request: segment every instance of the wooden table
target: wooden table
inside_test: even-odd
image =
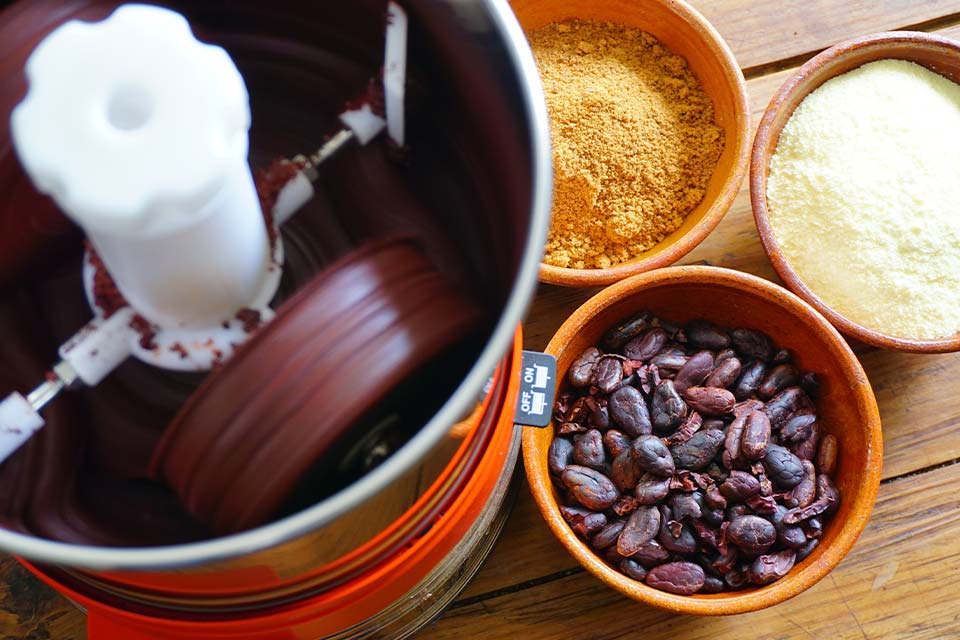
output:
[[[480,574],[445,616],[418,637],[433,640],[472,638],[518,640],[633,638],[673,640],[780,638],[877,638],[943,639],[960,637],[960,502],[960,396],[960,354],[933,356],[906,355],[855,346],[876,391],[884,426],[884,477],[872,519],[852,552],[829,576],[797,598],[764,611],[727,618],[696,618],[673,615],[639,605],[618,595],[587,574],[553,539],[524,487],[504,535]],[[930,30],[960,40],[960,0],[692,0],[728,41],[747,76],[754,122],[758,121],[770,97],[794,68],[822,49],[853,36],[894,29]],[[0,559],[0,639],[85,639],[84,616],[66,601],[33,579],[9,557]],[[716,232],[682,262],[700,262],[729,267],[776,279],[757,238],[745,188]],[[568,290],[542,285],[525,327],[527,347],[541,350],[566,316],[596,290]]]

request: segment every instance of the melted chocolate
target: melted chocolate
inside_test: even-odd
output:
[[[418,236],[432,261],[463,290],[477,294],[494,317],[508,296],[526,235],[530,197],[527,147],[503,94],[506,80],[492,76],[482,57],[495,54],[466,38],[455,8],[432,0],[406,1],[411,18],[410,96],[417,109],[408,115],[409,149],[401,161],[383,141],[347,149],[322,168],[317,197],[282,229],[287,264],[277,303],[291,296],[324,267],[368,239],[403,233]],[[146,475],[156,443],[204,376],[164,372],[130,359],[95,389],[65,394],[44,411],[48,426],[0,467],[0,520],[9,528],[61,541],[118,546],[164,544],[200,539],[212,534],[188,514],[173,491]],[[323,3],[200,0],[167,4],[186,15],[200,38],[225,46],[244,75],[252,101],[251,165],[264,168],[272,158],[313,151],[338,125],[336,117],[347,98],[362,94],[382,61],[384,0]],[[26,91],[22,64],[43,36],[68,19],[100,20],[119,3],[93,0],[17,2],[0,12],[0,257],[0,392],[31,389],[55,360],[57,346],[91,317],[80,286],[82,236],[46,198],[37,194],[17,162],[8,134],[9,113]],[[451,383],[424,398],[417,421],[433,412],[454,388]],[[470,356],[449,365],[446,378],[454,383],[469,366]],[[323,496],[322,490],[297,491],[301,504]]]

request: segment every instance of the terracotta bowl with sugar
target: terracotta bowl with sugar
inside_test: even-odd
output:
[[[673,264],[692,250],[714,229],[729,209],[747,172],[750,140],[749,109],[745,83],[742,73],[730,49],[714,27],[698,12],[681,0],[511,0],[511,5],[520,23],[527,32],[553,23],[573,19],[603,21],[640,29],[652,35],[674,54],[683,57],[713,104],[715,121],[724,131],[724,148],[700,204],[686,216],[682,225],[653,247],[628,261],[603,269],[564,268],[541,263],[540,280],[547,283],[567,286],[584,287],[610,284],[636,274]]]
[[[772,157],[776,150],[781,131],[804,98],[828,80],[871,62],[884,59],[898,59],[912,61],[956,82],[960,82],[960,43],[928,33],[903,31],[882,33],[861,37],[838,44],[816,56],[803,65],[784,83],[771,100],[758,127],[752,151],[750,174],[750,192],[754,217],[762,244],[775,270],[786,286],[813,306],[845,335],[878,348],[917,353],[942,353],[960,350],[960,334],[938,339],[919,339],[885,334],[857,323],[831,307],[802,281],[780,248],[770,223],[766,187]]]
[[[559,391],[566,387],[566,374],[573,360],[588,347],[598,344],[605,330],[645,309],[663,319],[680,324],[699,317],[730,328],[742,327],[763,331],[779,346],[790,350],[798,368],[815,372],[821,385],[816,401],[821,434],[834,434],[840,446],[834,480],[841,494],[839,509],[825,524],[820,544],[784,577],[768,585],[714,594],[677,595],[658,590],[624,575],[603,560],[576,535],[561,515],[558,503],[560,496],[551,479],[548,464],[548,449],[554,437],[554,427],[523,429],[523,452],[525,469],[534,498],[552,533],[587,570],[611,588],[639,602],[678,613],[700,615],[739,614],[775,605],[799,594],[826,576],[852,547],[868,521],[880,483],[882,458],[881,424],[874,394],[860,363],[837,330],[811,306],[782,287],[752,275],[717,267],[681,266],[641,274],[604,289],[577,309],[561,326],[545,350],[557,357]]]

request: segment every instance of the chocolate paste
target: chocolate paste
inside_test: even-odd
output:
[[[371,238],[408,234],[416,236],[445,276],[482,301],[494,319],[509,294],[526,235],[530,197],[528,146],[499,92],[505,84],[482,61],[490,53],[472,45],[449,5],[425,0],[404,2],[411,18],[409,96],[418,109],[408,115],[408,150],[401,164],[383,141],[348,148],[322,168],[317,197],[282,229],[287,265],[276,304],[293,294],[332,261]],[[95,389],[63,395],[44,411],[48,426],[0,467],[0,518],[5,527],[61,541],[118,546],[164,544],[201,539],[213,534],[185,511],[174,491],[147,475],[152,453],[167,426],[202,381],[204,376],[161,371],[130,359]],[[362,93],[382,62],[384,1],[328,2],[199,0],[168,5],[186,15],[200,38],[225,46],[240,68],[252,99],[251,166],[266,167],[273,158],[311,152],[339,126],[336,118],[345,99]],[[9,140],[9,113],[27,90],[22,68],[28,54],[48,32],[68,19],[100,20],[110,14],[117,2],[33,0],[13,3],[0,13],[0,363],[0,393],[33,388],[56,358],[56,347],[91,318],[80,284],[83,237],[59,212],[50,200],[37,194],[18,164]],[[422,405],[407,430],[415,429],[447,397],[479,351],[479,343],[437,375],[433,393],[419,393]],[[324,478],[323,486],[296,491],[307,503],[338,487],[336,479]]]

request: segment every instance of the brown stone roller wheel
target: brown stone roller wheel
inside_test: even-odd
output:
[[[175,490],[189,512],[219,533],[235,532],[262,524],[274,516],[301,479],[316,465],[337,463],[323,460],[356,422],[410,375],[481,327],[482,314],[477,304],[460,293],[434,268],[414,242],[405,238],[370,243],[335,263],[279,308],[275,318],[238,350],[222,370],[210,376],[181,409],[154,452],[151,472]]]

